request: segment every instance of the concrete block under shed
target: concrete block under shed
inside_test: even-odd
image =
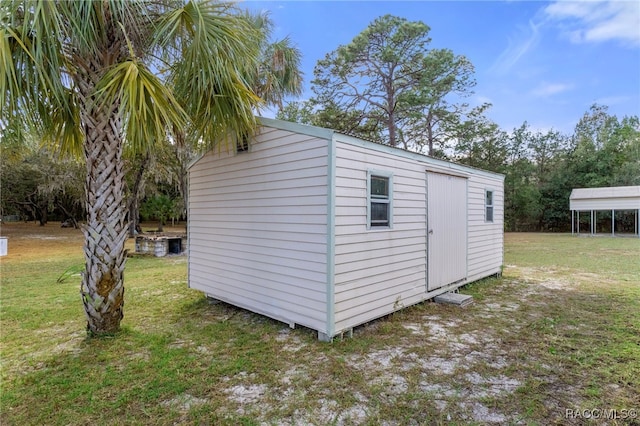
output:
[[[473,303],[473,297],[469,295],[466,295],[458,293],[453,293],[445,293],[435,297],[434,300],[437,303],[447,304],[451,304],[463,307],[465,307]]]

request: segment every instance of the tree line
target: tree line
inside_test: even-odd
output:
[[[526,121],[518,128],[502,129],[486,117],[489,104],[472,107],[464,101],[472,95],[475,84],[472,64],[463,56],[446,49],[430,49],[429,26],[389,15],[376,19],[348,45],[339,47],[317,63],[311,88],[315,96],[304,102],[285,102],[285,97],[301,93],[302,74],[299,68],[301,54],[289,38],[274,41],[269,38],[274,24],[266,14],[246,16],[264,34],[260,46],[260,60],[251,78],[252,88],[267,104],[277,107],[279,119],[331,128],[354,136],[505,174],[505,231],[565,231],[570,229],[569,195],[572,188],[635,185],[640,185],[640,126],[638,116],[620,118],[609,113],[606,105],[593,104],[579,120],[571,135],[559,131],[533,129]],[[70,221],[74,226],[85,218],[84,167],[77,157],[61,156],[24,127],[21,120],[6,125],[1,135],[3,160],[0,167],[2,188],[0,208],[3,216],[12,216],[45,224],[51,218]],[[129,215],[129,233],[133,236],[139,220],[157,220],[159,230],[168,219],[186,220],[187,188],[187,166],[198,154],[197,146],[185,140],[186,135],[177,131],[171,143],[156,145],[153,150],[132,153],[124,158],[126,204]]]
[[[580,119],[573,133],[567,134],[554,130],[535,130],[526,122],[509,132],[492,124],[480,135],[457,143],[439,157],[505,175],[505,231],[567,231],[571,229],[568,200],[572,188],[640,185],[640,119],[636,116],[619,118],[609,113],[605,105],[592,105]],[[36,220],[43,226],[51,218],[62,221],[68,220],[75,226],[84,218],[84,167],[78,159],[60,156],[41,146],[33,136],[17,146],[6,142],[2,146],[2,162],[0,166],[1,206],[3,216],[15,216],[22,220]],[[160,230],[167,220],[186,220],[187,165],[195,156],[194,151],[169,145],[150,154],[139,155],[126,159],[126,197],[130,214],[146,221],[155,221]],[[299,121],[306,124],[318,124],[341,130],[338,126],[321,123],[322,111]],[[601,221],[609,223],[608,214],[602,214]],[[138,222],[131,220],[131,236]]]
[[[564,231],[571,229],[569,199],[572,188],[634,185],[640,185],[640,124],[637,116],[619,118],[609,113],[607,106],[594,104],[581,116],[572,134],[565,134],[559,131],[533,129],[526,121],[516,129],[503,129],[486,117],[490,104],[472,106],[467,102],[475,87],[474,67],[467,58],[448,49],[430,48],[429,27],[423,23],[388,15],[375,20],[349,44],[337,47],[316,64],[311,88],[315,96],[306,101],[290,103],[277,114],[280,119],[330,128],[354,136],[505,174],[505,230],[510,231]]]

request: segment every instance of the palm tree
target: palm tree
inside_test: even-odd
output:
[[[82,278],[81,294],[87,318],[87,328],[90,335],[118,332],[123,315],[124,295],[125,242],[127,238],[127,212],[124,196],[123,153],[125,149],[142,152],[167,141],[169,130],[185,128],[191,139],[211,143],[247,133],[255,125],[253,111],[260,102],[244,78],[258,65],[260,34],[251,23],[230,4],[201,0],[190,1],[158,0],[151,2],[135,0],[74,1],[26,0],[2,0],[0,12],[0,124],[23,119],[37,127],[45,139],[66,151],[82,153],[86,164],[85,270]]]
[[[274,41],[272,39],[274,24],[267,12],[256,14],[245,12],[244,16],[255,28],[259,33],[259,60],[246,77],[250,87],[261,99],[260,107],[276,107],[282,111],[284,100],[288,96],[299,96],[302,92],[303,73],[300,68],[302,54],[289,37]],[[144,153],[132,161],[134,175],[128,198],[129,214],[129,235],[134,236],[137,218],[138,204],[146,178],[145,170],[156,173],[160,170],[164,176],[175,183],[182,197],[181,206],[185,214],[188,203],[187,178],[188,174],[188,165],[198,154],[194,141],[190,141],[184,131],[174,129],[172,142],[168,148],[172,155],[165,156],[162,162],[155,158],[158,151]]]
[[[253,14],[245,11],[244,16],[255,28],[259,33],[259,60],[245,77],[252,89],[261,99],[260,107],[276,107],[281,111],[283,107],[284,99],[288,96],[299,96],[302,92],[302,86],[303,74],[301,70],[301,52],[292,42],[289,36],[275,41],[271,41],[274,25],[268,13]],[[189,141],[187,135],[177,130],[174,133],[174,142],[170,147],[173,152],[172,161],[168,161],[164,164],[173,166],[172,173],[182,196],[182,205],[185,209],[188,204],[187,180],[188,172],[188,164],[197,156],[197,151],[194,147],[194,141]]]
[[[266,106],[277,106],[279,111],[282,111],[285,96],[298,96],[302,94],[302,88],[303,74],[301,70],[301,53],[288,36],[279,40],[271,41],[274,25],[268,13],[254,14],[247,13],[246,17],[262,35],[260,46],[260,57],[257,66],[248,77],[252,88],[257,95],[261,97]]]

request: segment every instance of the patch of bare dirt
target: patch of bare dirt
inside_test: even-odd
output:
[[[200,398],[194,396],[187,393],[185,393],[171,399],[163,401],[160,405],[169,406],[175,408],[183,412],[189,411],[192,407],[206,404],[210,401],[208,399]]]
[[[522,322],[537,320],[536,311],[524,310],[532,297],[542,298],[559,289],[570,292],[572,287],[569,282],[527,278],[504,281],[490,291],[481,302],[476,302],[470,315],[447,308],[424,315],[412,315],[398,325],[405,334],[391,344],[360,353],[351,353],[344,358],[350,370],[364,376],[365,387],[353,395],[354,402],[346,404],[321,391],[315,407],[295,408],[292,419],[281,419],[278,424],[321,424],[352,425],[367,424],[383,415],[379,406],[381,401],[392,405],[406,397],[409,392],[424,396],[444,421],[454,419],[483,424],[518,424],[522,414],[493,401],[515,397],[517,391],[532,379],[558,390],[558,400],[547,402],[549,412],[557,413],[564,404],[578,404],[570,395],[579,393],[577,387],[563,382],[554,372],[555,367],[542,365],[534,355],[523,352],[526,348],[516,344],[507,344],[502,340],[517,341],[520,331],[530,325]],[[255,407],[268,411],[275,408],[266,400],[266,395],[277,394],[279,406],[296,407],[301,397],[307,405],[312,393],[331,388],[331,382],[316,382],[311,386],[301,385],[314,370],[323,368],[330,362],[326,355],[309,353],[309,345],[301,340],[297,332],[284,328],[275,336],[283,351],[300,355],[304,360],[283,373],[275,385],[256,382],[248,375],[242,377],[240,385],[235,379],[225,391],[230,402],[240,404],[243,412],[253,404],[252,415],[258,415],[258,421],[270,419],[268,415],[261,416]],[[522,370],[540,371],[540,377],[525,377]],[[326,380],[331,380],[331,374],[326,374]]]

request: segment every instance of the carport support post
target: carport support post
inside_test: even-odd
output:
[[[612,209],[612,227],[612,236],[615,236],[615,210]]]
[[[571,234],[574,235],[574,221],[575,223],[574,216],[574,210],[571,210]]]

